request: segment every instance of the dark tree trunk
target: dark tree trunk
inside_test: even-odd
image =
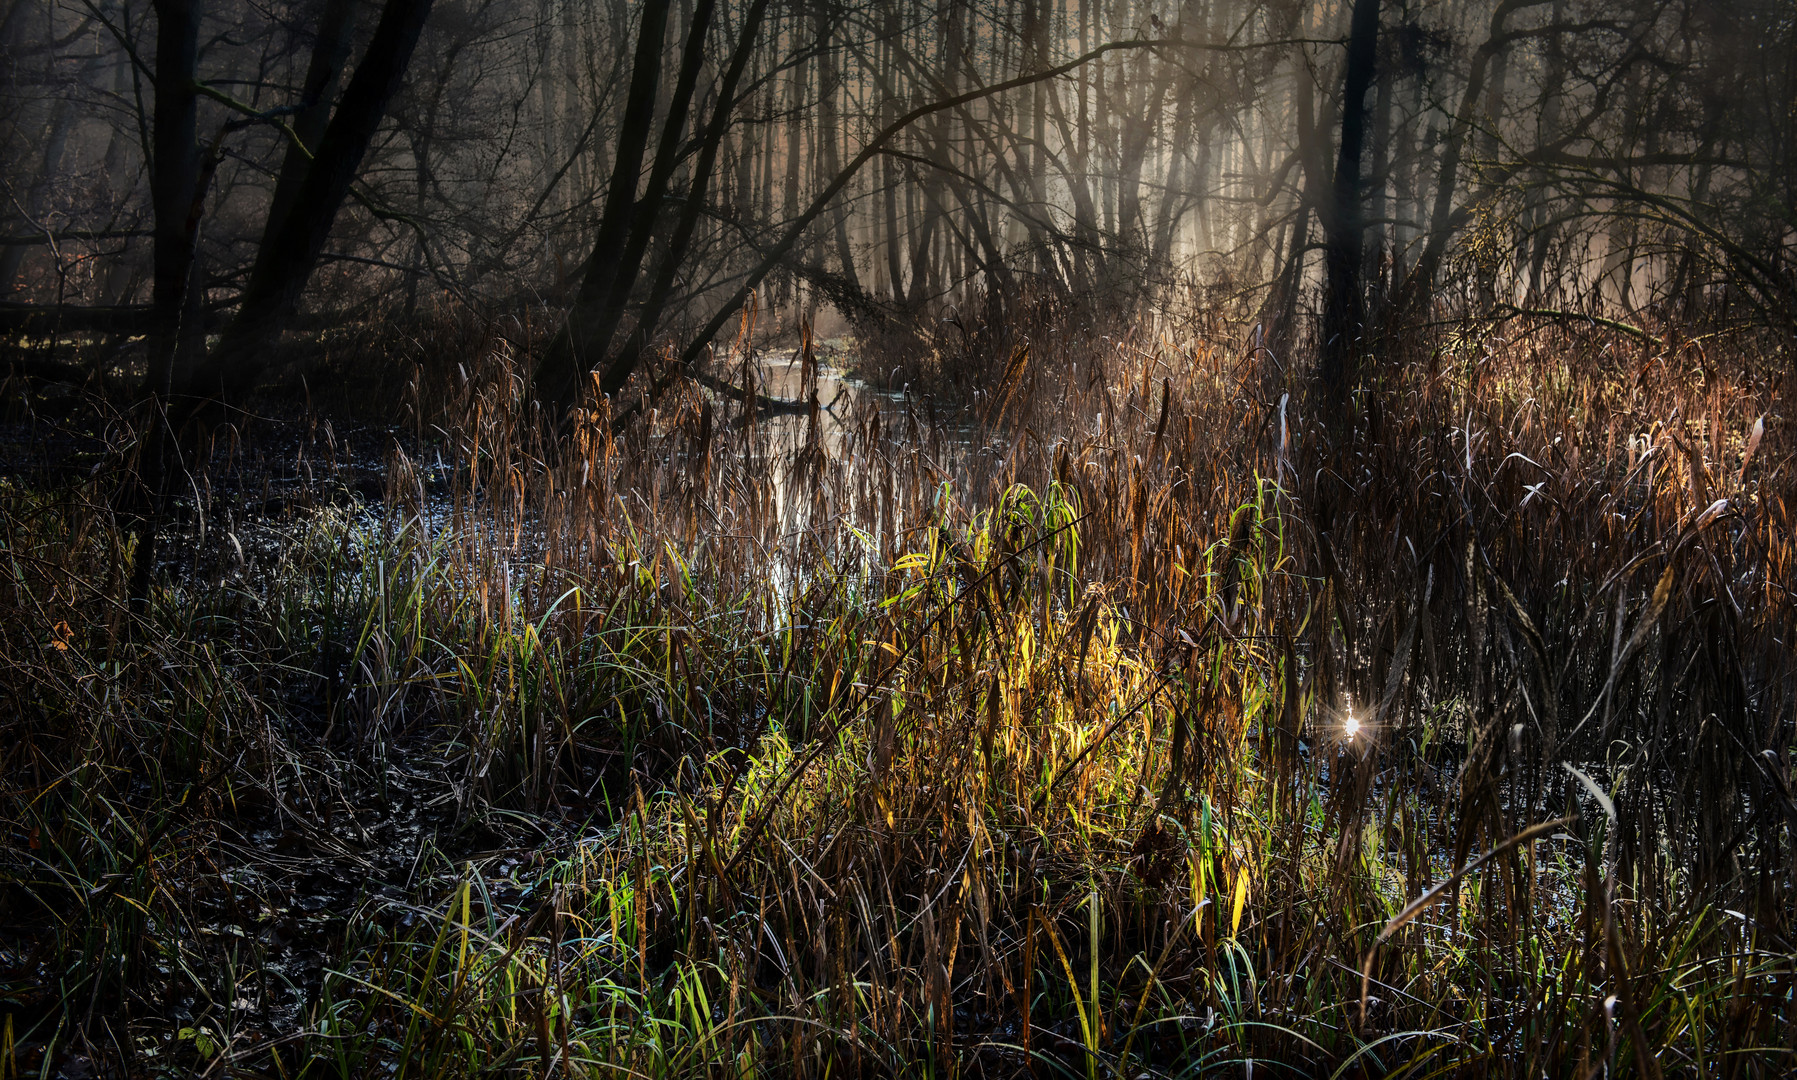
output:
[[[197,143],[197,62],[200,13],[198,0],[159,0],[154,7],[158,18],[151,184],[154,225],[153,252],[153,310],[147,392],[153,396],[166,397],[179,346],[181,323],[194,255],[195,203],[202,158]]]
[[[1075,292],[1085,294],[1096,288],[1096,277],[1092,265],[1094,260],[1102,257],[1103,246],[1087,168],[1086,151],[1080,148],[1088,136],[1083,127],[1087,107],[1083,95],[1079,103],[1082,126],[1076,130],[1070,123],[1065,109],[1056,94],[1051,94],[1049,100],[1064,145],[1071,160],[1065,179],[1073,206],[1073,265],[1071,286]],[[1085,73],[1082,67],[1081,95],[1086,93],[1083,82]]]
[[[1331,397],[1341,399],[1351,390],[1361,343],[1365,303],[1362,272],[1364,254],[1361,162],[1367,115],[1365,96],[1373,82],[1379,24],[1379,0],[1355,0],[1352,13],[1341,115],[1341,137],[1329,203],[1324,214],[1326,274],[1321,365],[1322,380]]]
[[[1500,47],[1493,57],[1483,110],[1485,122],[1479,133],[1476,166],[1488,170],[1494,175],[1500,166],[1499,158],[1502,147],[1500,128],[1507,92],[1510,51],[1509,47]],[[1487,311],[1498,302],[1497,284],[1491,273],[1481,269],[1477,276],[1476,286],[1482,307]],[[1505,301],[1513,300],[1514,296],[1504,296]]]
[[[613,170],[596,240],[568,320],[550,348],[534,378],[540,399],[565,407],[577,399],[583,374],[604,360],[605,342],[595,343],[604,331],[603,313],[619,278],[620,260],[628,240],[643,164],[653,124],[661,65],[661,51],[670,5],[669,0],[647,0],[642,9],[629,89],[618,136]]]
[[[359,171],[361,162],[392,98],[399,89],[433,0],[387,0],[373,37],[323,135],[286,218],[259,250],[238,309],[216,346],[180,386],[191,398],[186,410],[197,414],[199,402],[209,399],[232,401],[254,385],[265,368],[264,353],[290,316],[315,267],[336,216]]]
[[[786,114],[782,194],[783,219],[790,220],[798,215],[801,168],[802,113],[807,89],[807,67],[801,58],[793,67],[784,83],[788,95],[784,107]],[[782,269],[772,290],[776,304],[783,305],[792,299],[794,283],[792,276]],[[789,23],[789,33],[795,41],[802,32],[801,16],[794,12]]]
[[[300,103],[291,125],[300,145],[288,144],[263,233],[264,246],[273,240],[293,205],[311,163],[310,153],[317,148],[329,123],[335,88],[348,57],[353,29],[353,6],[350,0],[326,0],[315,39]]]
[[[668,187],[676,163],[696,82],[704,64],[704,42],[715,6],[712,0],[701,0],[691,19],[680,69],[667,107],[648,181],[641,197],[630,209],[629,235],[621,253],[616,256],[609,291],[594,320],[587,322],[584,315],[571,315],[571,326],[577,318],[591,332],[580,348],[590,364],[603,362],[601,391],[610,395],[620,390],[637,364],[635,350],[647,345],[652,326],[638,326],[638,332],[618,355],[605,360],[612,340],[624,316],[630,292],[637,281],[645,255],[656,232],[660,209],[668,195]],[[572,403],[572,397],[554,399],[559,407]],[[594,263],[608,255],[596,249]]]
[[[899,303],[903,293],[903,270],[898,207],[899,189],[898,171],[892,158],[884,155],[881,161],[881,202],[884,213],[884,243],[889,297],[894,304]],[[887,70],[883,72],[884,80],[882,124],[890,123],[900,113],[900,105],[894,89],[899,29],[899,10],[897,5],[888,5],[885,10],[882,33]]]
[[[172,442],[166,412],[177,357],[190,349],[197,327],[183,325],[192,286],[201,165],[197,136],[197,65],[200,12],[197,0],[158,0],[151,181],[153,217],[153,290],[149,356],[140,429],[141,450],[138,464],[130,595],[134,608],[146,604],[156,556],[155,543]]]
[[[743,19],[728,67],[718,88],[716,105],[703,133],[690,185],[641,314],[633,341],[624,354],[634,359],[641,355],[641,348],[660,321],[663,312],[674,291],[681,266],[704,210],[709,183],[735,108],[737,90],[752,55],[770,0],[755,0]],[[612,372],[608,367],[607,378],[628,379],[630,370]]]
[[[840,169],[839,144],[845,133],[839,119],[837,99],[841,89],[836,56],[829,44],[833,14],[827,6],[819,6],[816,24],[816,40],[819,47],[819,119],[816,129],[819,142],[819,158],[822,174],[833,177]],[[846,211],[839,205],[833,211],[833,233],[840,273],[848,289],[857,296],[862,293],[848,232]]]
[[[1126,99],[1119,141],[1118,175],[1119,237],[1126,251],[1144,254],[1150,249],[1149,235],[1143,203],[1142,174],[1154,135],[1160,129],[1165,103],[1177,68],[1171,64],[1162,64],[1151,79],[1146,70],[1150,57],[1136,57],[1134,85],[1140,88],[1141,97],[1131,103]]]
[[[1537,120],[1536,143],[1545,146],[1558,137],[1565,81],[1566,60],[1561,33],[1551,32],[1544,43],[1545,71]],[[1524,306],[1537,307],[1543,303],[1545,269],[1554,231],[1543,192],[1538,189],[1530,191],[1529,203],[1530,244],[1528,290]],[[1552,24],[1560,24],[1565,18],[1565,0],[1556,0],[1550,20]]]

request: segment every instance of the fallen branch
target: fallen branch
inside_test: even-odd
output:
[[[1504,318],[1530,317],[1566,321],[1583,321],[1629,335],[1659,348],[1664,347],[1664,340],[1634,325],[1581,312],[1539,308],[1524,308],[1513,305],[1503,305],[1498,310],[1504,312]]]
[[[686,377],[730,400],[742,403],[752,401],[758,413],[766,415],[797,415],[809,410],[809,401],[769,397],[759,393],[751,393],[726,380],[710,374],[685,372]],[[621,434],[643,413],[643,400],[656,401],[681,377],[679,372],[654,381],[647,399],[637,398],[615,415],[610,425],[614,436]]]
[[[802,414],[808,410],[810,402],[803,400],[777,398],[747,391],[724,379],[705,373],[689,373],[689,377],[701,385],[731,400],[741,403],[746,403],[752,400],[758,412],[776,415],[789,415]]]

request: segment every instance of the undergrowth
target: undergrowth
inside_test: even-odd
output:
[[[94,486],[2,488],[5,868],[1,1069],[53,1073],[77,1057],[125,1075],[1195,1075],[1258,1068],[1313,1075],[1783,1075],[1793,1067],[1792,535],[1789,400],[1762,361],[1545,324],[1446,333],[1424,361],[1377,371],[1355,401],[1329,410],[1306,399],[1283,358],[1174,326],[1107,338],[1039,333],[995,361],[962,420],[910,396],[776,420],[679,386],[617,435],[604,405],[559,442],[544,432],[502,345],[430,396],[439,434],[390,446],[379,504],[215,523],[140,614],[123,600],[128,533]]]

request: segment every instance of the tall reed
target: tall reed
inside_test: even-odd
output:
[[[1332,415],[1308,399],[1294,361],[1194,324],[1146,325],[1110,336],[1015,329],[955,402],[913,394],[824,411],[808,346],[798,359],[808,412],[777,419],[680,384],[659,399],[602,403],[559,438],[532,408],[514,357],[496,344],[429,395],[446,442],[391,447],[382,509],[313,515],[270,551],[168,586],[142,628],[97,583],[117,544],[104,511],[7,489],[10,905],[39,943],[13,970],[69,972],[57,991],[9,990],[36,1034],[78,1032],[197,953],[178,939],[236,817],[263,812],[324,833],[352,768],[380,791],[411,754],[437,760],[452,831],[532,823],[535,854],[443,856],[402,895],[364,895],[288,1032],[231,1021],[231,1006],[158,1052],[321,1075],[473,1073],[1179,1075],[1276,1062],[1305,1073],[1783,1073],[1792,1055],[1791,557],[1789,393],[1753,360],[1550,323],[1446,331],[1416,363],[1383,366],[1353,405]],[[920,376],[953,356],[909,354]]]

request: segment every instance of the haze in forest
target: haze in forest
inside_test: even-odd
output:
[[[11,326],[52,317],[60,328],[120,321],[167,335],[179,293],[224,337],[208,361],[195,341],[171,374],[189,390],[262,385],[279,329],[297,314],[313,327],[457,308],[513,312],[563,334],[579,365],[551,356],[552,396],[568,397],[574,367],[603,368],[615,393],[642,353],[676,346],[691,361],[752,290],[766,306],[805,315],[829,309],[853,325],[918,334],[917,317],[1054,295],[1109,311],[1173,304],[1234,305],[1279,338],[1311,330],[1301,316],[1338,304],[1326,340],[1360,337],[1363,317],[1399,302],[1556,309],[1579,297],[1614,308],[1719,303],[1779,320],[1791,310],[1792,22],[1788,4],[1760,3],[1067,3],[513,3],[80,4],[14,0],[4,15],[6,232],[0,262]],[[333,175],[308,178],[311,154],[322,149]]]

